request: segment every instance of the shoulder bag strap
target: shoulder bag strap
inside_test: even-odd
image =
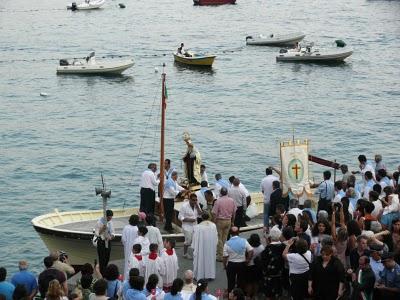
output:
[[[309,261],[304,255],[299,253],[300,256],[304,258],[304,259],[308,264],[310,268],[311,263]]]

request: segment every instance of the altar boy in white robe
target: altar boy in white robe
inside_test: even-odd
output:
[[[150,251],[149,255],[145,258],[145,263],[144,261],[145,267],[145,282],[147,283],[148,279],[151,274],[155,274],[159,277],[158,287],[162,288],[163,286],[163,282],[162,278],[165,274],[165,264],[163,260],[158,254],[158,245],[156,244],[150,244]]]
[[[166,239],[164,243],[165,248],[162,250],[161,257],[163,259],[165,266],[165,274],[162,279],[163,279],[163,288],[165,291],[169,291],[171,287],[173,282],[177,277],[177,272],[179,268],[178,263],[178,259],[174,247],[175,249],[175,241],[170,239]]]
[[[138,215],[131,215],[129,219],[129,224],[124,227],[122,233],[121,241],[124,246],[124,256],[125,260],[124,269],[124,278],[128,278],[129,271],[130,269],[128,266],[128,262],[132,252],[132,247],[134,244],[134,242],[138,235],[138,228],[137,226],[139,222],[139,218]]]
[[[199,224],[194,227],[193,239],[192,241],[191,248],[193,248],[193,269],[194,277],[197,281],[201,279],[215,279],[216,267],[216,255],[218,239],[218,235],[217,231],[216,226],[213,222],[209,221],[209,216],[208,212],[203,212],[202,217],[203,221]]]
[[[128,269],[131,270],[129,269],[135,268],[139,270],[139,276],[143,276],[145,275],[145,271],[144,258],[141,254],[141,252],[142,248],[140,244],[137,244],[133,245],[131,253],[128,262]],[[129,270],[125,278],[129,278]]]
[[[146,256],[144,255],[148,255],[150,250],[149,249],[150,243],[148,238],[147,237],[148,229],[144,226],[140,226],[138,229],[138,237],[134,240],[134,244],[140,244],[141,246],[141,255]]]

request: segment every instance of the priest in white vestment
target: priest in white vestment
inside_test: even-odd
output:
[[[132,252],[132,247],[134,244],[134,242],[138,235],[138,228],[137,226],[139,221],[139,217],[136,215],[131,215],[129,219],[129,224],[124,227],[122,233],[121,239],[122,243],[124,246],[124,257],[125,261],[124,268],[124,278],[128,278],[129,271],[128,262]]]
[[[203,212],[202,217],[203,221],[199,224],[194,227],[194,231],[193,236],[191,247],[193,248],[193,270],[195,280],[206,279],[215,279],[216,269],[216,256],[218,237],[216,226],[213,222],[209,221],[209,215],[207,212]]]

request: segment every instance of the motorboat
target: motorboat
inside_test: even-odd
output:
[[[321,50],[314,48],[312,44],[304,47],[300,47],[293,49],[281,49],[279,53],[276,57],[277,61],[286,62],[290,62],[323,63],[337,63],[342,62],[348,57],[352,55],[353,51],[349,49],[333,50]]]
[[[69,5],[67,5],[67,9],[71,9],[72,11],[79,10],[87,10],[96,9],[100,8],[105,4],[106,0],[86,0],[83,2],[78,4],[75,2],[73,2]]]
[[[174,61],[183,64],[187,65],[196,66],[211,67],[216,57],[215,55],[202,55],[187,51],[183,54],[177,53],[178,52],[173,53],[174,57]]]
[[[305,37],[304,33],[298,32],[300,33],[294,33],[281,35],[277,34],[271,34],[267,36],[265,36],[261,34],[258,36],[247,36],[246,39],[246,44],[248,45],[267,46],[290,46],[300,42]]]
[[[218,5],[231,4],[235,4],[236,2],[236,0],[193,0],[195,6],[196,5],[202,5],[200,6],[207,5]]]
[[[95,75],[120,74],[127,69],[134,65],[134,61],[131,59],[124,61],[112,61],[96,62],[95,58],[95,54],[93,51],[90,55],[85,58],[81,59],[74,59],[70,60],[66,59],[61,59],[57,68],[57,74],[91,74]]]

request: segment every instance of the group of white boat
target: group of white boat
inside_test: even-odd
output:
[[[337,49],[321,50],[314,47],[313,43],[301,45],[300,43],[306,35],[302,33],[292,33],[294,34],[278,35],[272,34],[268,36],[260,35],[256,37],[250,36],[246,36],[246,44],[251,45],[262,46],[285,47],[289,46],[289,48],[282,48],[276,57],[276,61],[285,62],[338,63],[343,61],[354,52],[350,49],[345,49],[346,44],[340,40],[336,40]],[[57,68],[57,74],[120,74],[127,69],[134,65],[133,59],[122,61],[112,61],[96,62],[94,51],[90,55],[82,59],[61,59]],[[211,67],[216,56],[214,55],[195,55],[197,54],[186,55],[173,53],[175,62],[181,63],[194,66],[207,66]]]
[[[335,41],[338,48],[334,49],[326,49],[322,50],[315,48],[313,43],[301,45],[300,42],[304,39],[305,35],[304,33],[292,33],[294,34],[278,35],[271,34],[267,36],[260,35],[256,37],[250,36],[246,36],[246,45],[282,47],[287,46],[294,46],[294,48],[284,49],[280,49],[279,53],[276,57],[276,61],[289,62],[294,62],[335,63],[343,61],[354,52],[350,49],[343,49],[346,45],[343,41],[339,40]]]

